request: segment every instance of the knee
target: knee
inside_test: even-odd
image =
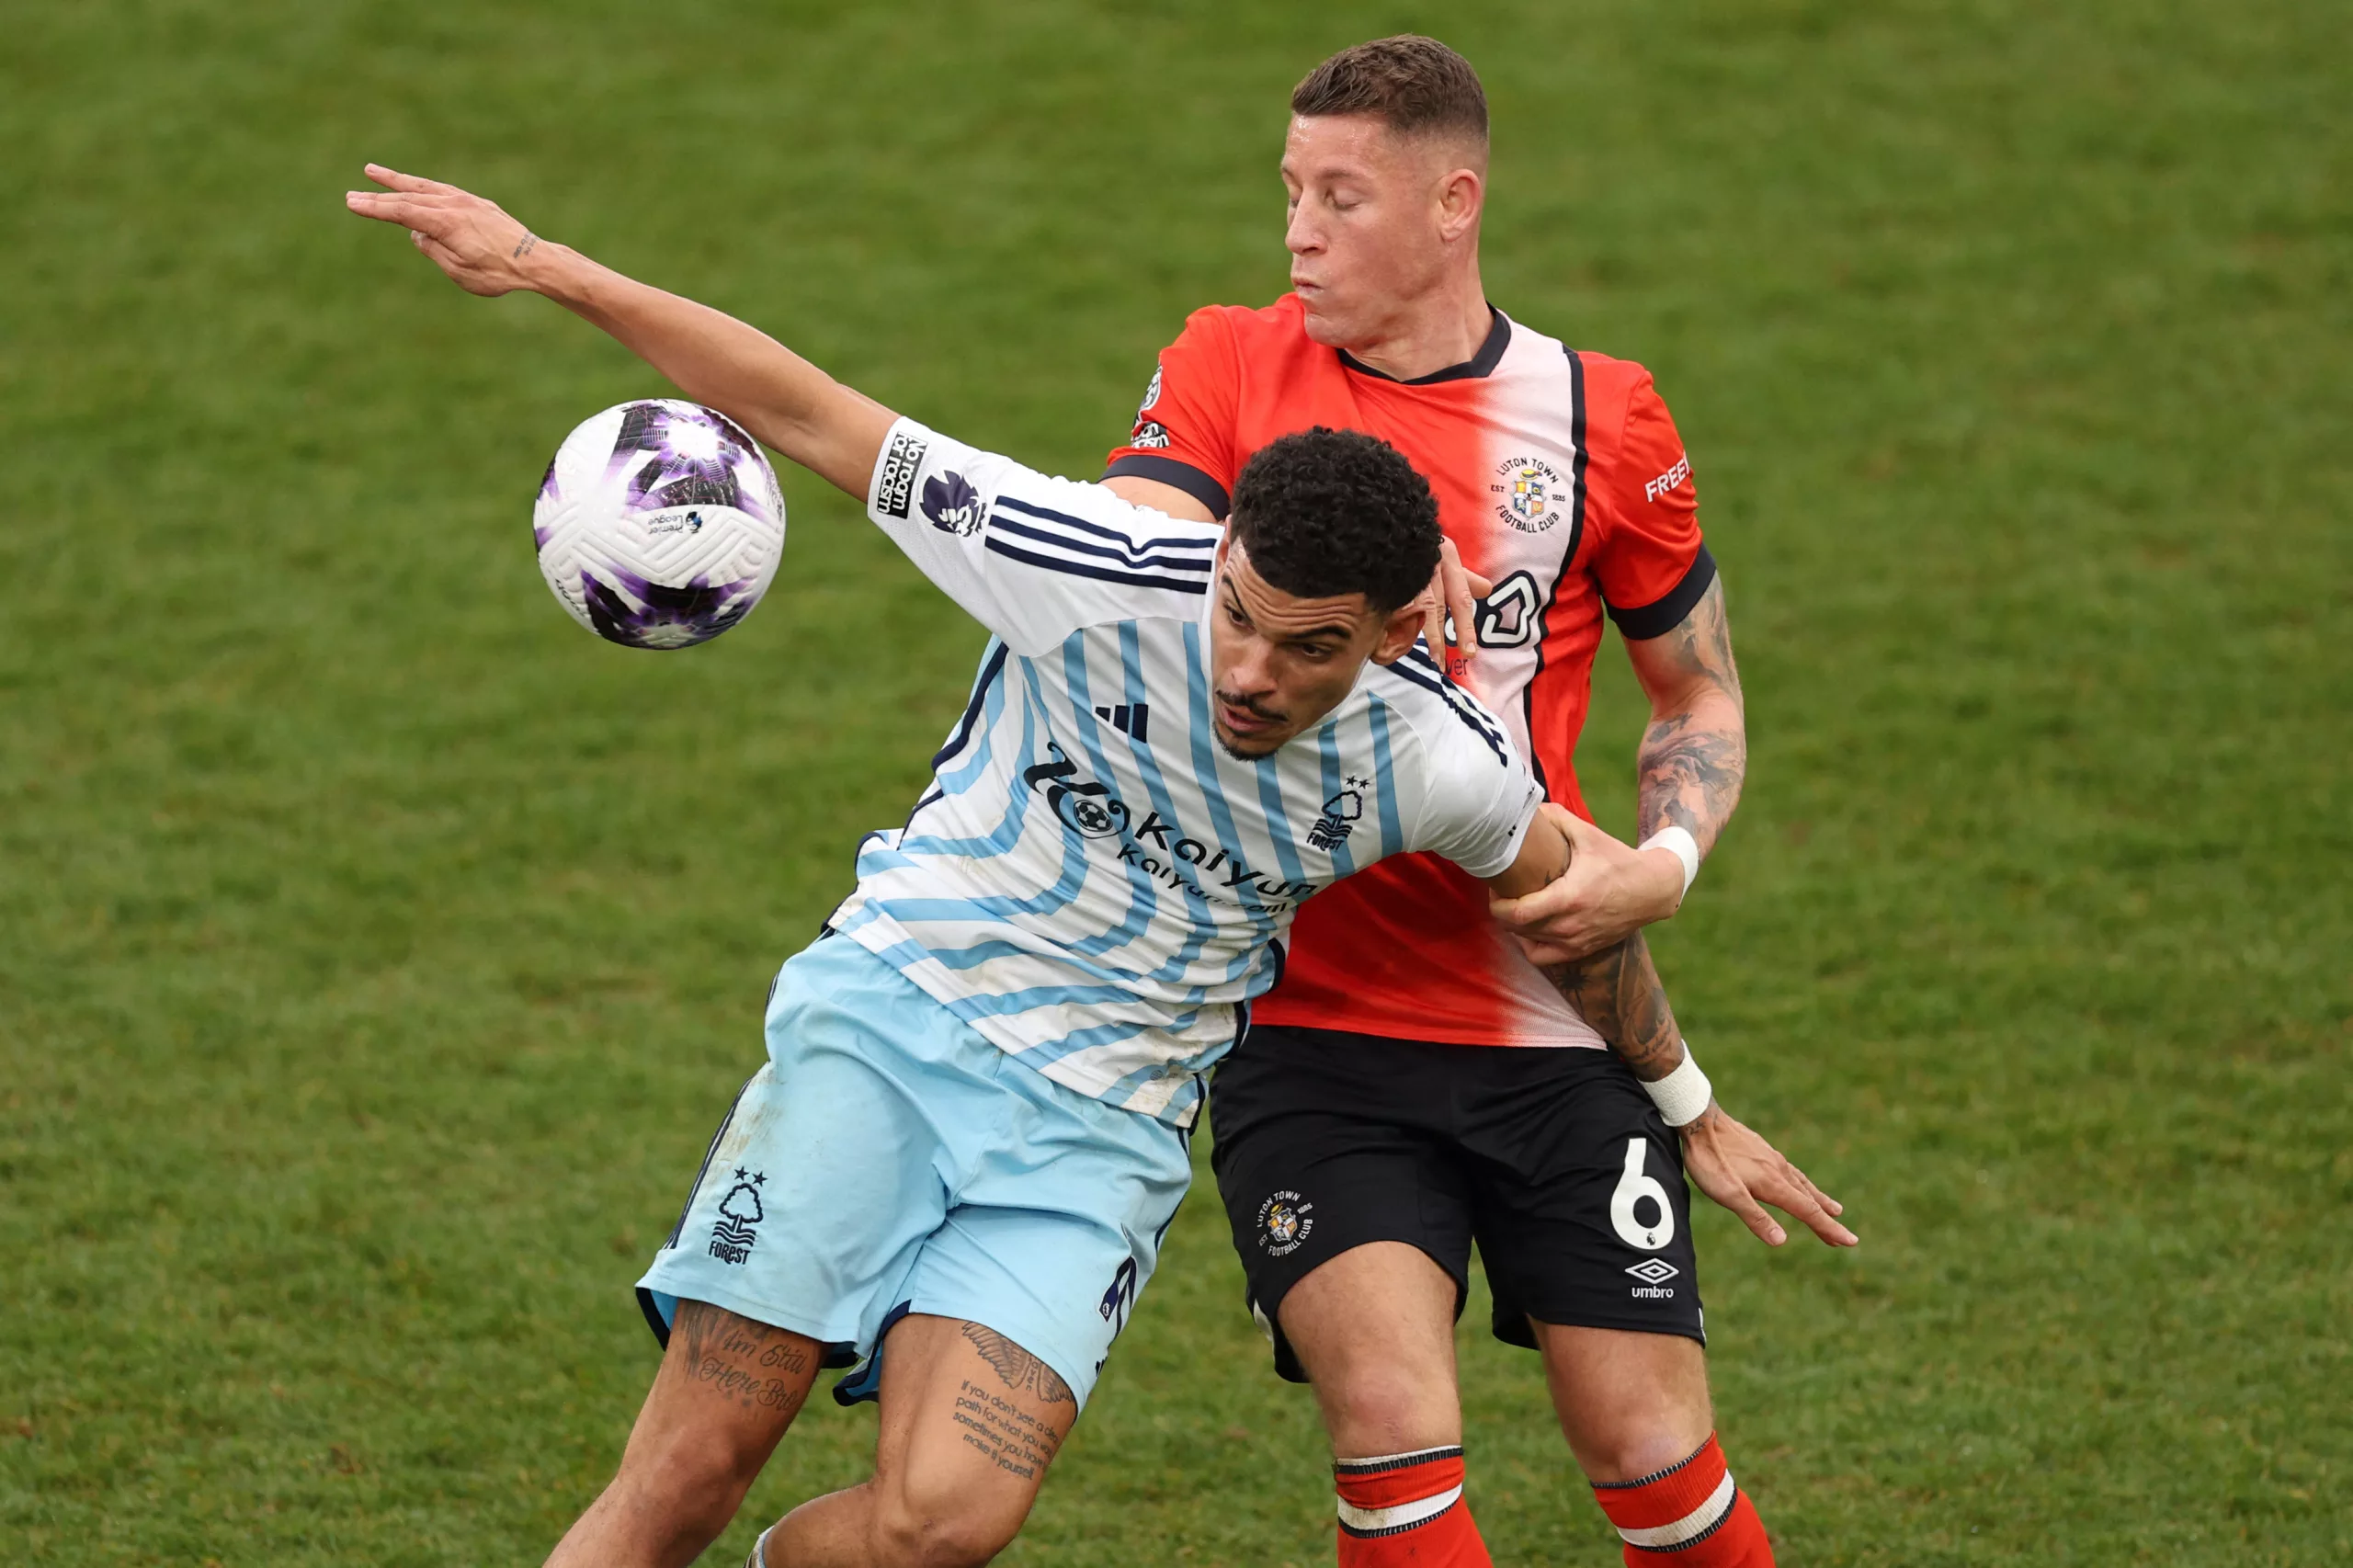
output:
[[[928,1506],[904,1496],[880,1499],[874,1520],[878,1561],[900,1568],[981,1568],[1006,1548],[1020,1528],[1021,1518],[1003,1519],[988,1512],[938,1505]]]
[[[1601,1485],[1620,1484],[1645,1480],[1683,1463],[1706,1445],[1709,1434],[1703,1426],[1695,1432],[1690,1421],[1656,1420],[1628,1422],[1605,1430],[1586,1433],[1576,1446],[1579,1462],[1589,1481]]]
[[[671,1539],[714,1539],[733,1520],[766,1456],[745,1453],[720,1433],[684,1431],[669,1435],[659,1445],[627,1452],[615,1489],[625,1494],[632,1507],[660,1521],[659,1534]]]
[[[1460,1420],[1450,1380],[1438,1376],[1424,1376],[1408,1367],[1354,1367],[1328,1391],[1320,1389],[1336,1452],[1344,1458],[1392,1454],[1458,1442]]]

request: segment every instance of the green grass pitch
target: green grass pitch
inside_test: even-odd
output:
[[[1186,310],[1282,290],[1277,153],[1288,85],[1332,47],[1408,27],[1440,32],[1485,73],[1498,135],[1485,261],[1492,297],[1545,331],[1652,366],[1690,442],[1747,682],[1755,756],[1745,805],[1660,952],[1681,1014],[1727,1098],[1847,1201],[1862,1249],[1766,1251],[1711,1210],[1700,1241],[1725,1442],[1790,1564],[2336,1563],[2353,1560],[2353,121],[2341,5],[2168,0],[1616,0],[1342,7],[1035,0],[982,7],[94,0],[0,6],[0,1556],[49,1565],[534,1562],[608,1474],[655,1358],[628,1293],[728,1095],[756,1060],[765,983],[846,887],[854,834],[904,814],[982,642],[836,495],[788,471],[794,535],[771,602],[716,645],[659,657],[600,644],[551,605],[531,565],[525,514],[547,453],[579,417],[661,383],[542,301],[473,301],[339,201],[368,158],[474,185],[558,239],[757,321],[893,406],[1052,469],[1091,475]],[[1199,1192],[1010,1563],[1313,1565],[1332,1551],[1326,1463],[1306,1395],[1272,1379],[1207,1191]],[[1608,1563],[1616,1548],[1551,1425],[1534,1359],[1463,1331],[1472,1495],[1501,1563]],[[709,1562],[739,1562],[756,1520],[861,1472],[872,1418],[818,1399]],[[1630,827],[1635,693],[1613,646],[1583,757],[1607,825]]]

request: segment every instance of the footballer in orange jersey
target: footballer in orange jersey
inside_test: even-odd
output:
[[[1445,586],[1451,671],[1506,722],[1553,800],[1586,819],[1573,765],[1605,615],[1618,625],[1654,710],[1640,757],[1642,848],[1627,848],[1584,821],[1570,874],[1536,895],[1492,907],[1481,885],[1429,857],[1398,857],[1322,892],[1300,912],[1284,976],[1211,1085],[1213,1158],[1251,1300],[1284,1376],[1313,1382],[1334,1448],[1343,1567],[1489,1562],[1466,1505],[1451,1338],[1475,1239],[1494,1290],[1497,1336],[1541,1350],[1563,1430],[1632,1562],[1756,1568],[1773,1560],[1756,1512],[1731,1477],[1712,1429],[1685,1176],[1775,1245],[1786,1233],[1760,1205],[1781,1207],[1830,1244],[1853,1244],[1836,1203],[1719,1106],[1673,1028],[1626,1006],[1622,976],[1647,967],[1639,927],[1673,914],[1736,802],[1746,755],[1740,697],[1715,565],[1699,535],[1693,470],[1664,403],[1641,366],[1570,347],[1488,306],[1477,272],[1487,146],[1486,100],[1470,64],[1434,40],[1403,36],[1341,51],[1296,89],[1283,162],[1294,290],[1267,308],[1207,307],[1162,354],[1127,442],[1111,452],[1104,482],[1128,498],[1193,518],[1222,518],[1238,471],[1264,443],[1316,426],[1367,430],[1400,449],[1430,481],[1457,565]],[[1346,823],[1347,783],[1338,780],[1327,821]]]
[[[1260,311],[1212,306],[1196,312],[1162,357],[1129,444],[1113,452],[1108,473],[1171,484],[1222,517],[1230,481],[1255,449],[1286,432],[1323,426],[1379,433],[1429,478],[1462,564],[1492,585],[1475,607],[1477,659],[1459,676],[1501,717],[1554,800],[1586,815],[1572,765],[1605,612],[1629,639],[1646,640],[1678,626],[1716,579],[1700,535],[1691,471],[1666,408],[1641,367],[1563,346],[1497,312],[1470,360],[1401,382],[1307,336],[1302,301],[1294,293]],[[1400,857],[1344,881],[1303,910],[1282,985],[1255,1008],[1253,1020],[1392,1035],[1406,1021],[1415,1039],[1468,1044],[1602,1046],[1602,1041],[1487,914],[1483,888],[1429,857]]]

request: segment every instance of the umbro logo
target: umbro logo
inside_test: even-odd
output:
[[[1148,704],[1096,705],[1093,710],[1097,717],[1109,723],[1113,728],[1130,735],[1138,742],[1148,742]]]
[[[1625,1269],[1624,1272],[1646,1284],[1658,1285],[1677,1277],[1680,1271],[1674,1266],[1653,1256]]]

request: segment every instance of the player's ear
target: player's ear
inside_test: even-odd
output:
[[[1404,656],[1421,632],[1424,619],[1422,606],[1415,600],[1390,614],[1382,626],[1381,636],[1370,656],[1374,663],[1387,665]]]
[[[1483,180],[1477,171],[1467,167],[1455,167],[1444,176],[1439,193],[1439,226],[1442,238],[1449,242],[1460,239],[1477,221],[1483,202]]]

